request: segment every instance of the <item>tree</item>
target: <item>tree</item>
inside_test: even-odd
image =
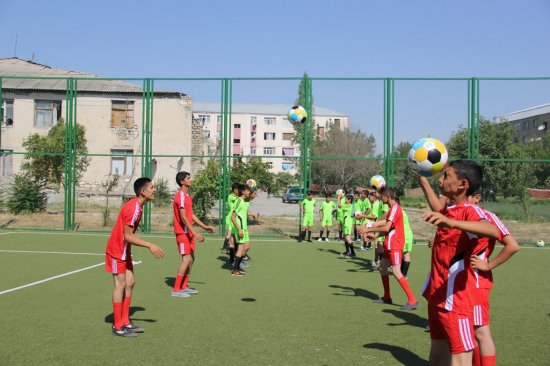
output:
[[[295,185],[298,183],[295,177],[292,175],[288,173],[284,172],[281,172],[275,175],[275,189],[273,193],[275,194],[279,194],[284,190],[290,185]]]
[[[395,148],[392,154],[392,158],[396,158],[395,163],[394,186],[393,186],[398,196],[404,196],[405,190],[409,188],[414,188],[418,186],[417,180],[417,176],[411,171],[408,160],[408,153],[410,149],[412,144],[408,142],[402,141]]]
[[[351,188],[355,186],[366,186],[371,176],[380,169],[379,164],[374,158],[375,144],[375,139],[373,135],[368,135],[360,130],[353,132],[347,129],[345,130],[332,126],[325,135],[325,139],[318,142],[314,149],[313,156],[318,157],[327,156],[342,157],[342,160],[324,159],[315,159],[312,163],[312,181],[321,185],[327,191],[327,185],[340,185],[344,187]],[[359,159],[347,159],[345,158],[355,157]]]
[[[190,189],[190,193],[193,198],[193,210],[195,215],[203,222],[209,222],[208,214],[214,205],[218,196],[220,169],[219,162],[213,159],[208,161],[206,167],[195,176],[193,183]]]
[[[22,170],[29,174],[35,181],[43,185],[52,184],[58,187],[63,183],[66,150],[65,141],[65,124],[64,119],[60,119],[49,131],[47,135],[43,136],[36,133],[29,136],[22,144],[28,153],[25,157],[22,166]],[[88,152],[86,145],[87,141],[85,135],[85,127],[76,123],[76,151],[79,155],[76,159],[76,181],[78,182],[89,165],[90,159],[84,155]]]
[[[109,203],[110,193],[117,187],[120,177],[117,170],[114,175],[109,174],[106,181],[101,182],[101,187],[105,190],[106,198],[106,205],[102,213],[103,219],[103,227],[112,225],[112,221],[110,215],[111,211],[109,207]]]
[[[45,211],[47,203],[47,195],[42,190],[42,186],[26,173],[20,175],[16,174],[14,176],[14,180],[11,189],[11,193],[7,202],[8,208],[11,213],[18,214],[22,212],[32,213]]]
[[[295,105],[303,106],[305,109],[308,105],[308,95],[306,95],[305,90],[306,83],[309,90],[308,94],[312,97],[309,101],[312,113],[313,114],[314,107],[313,106],[312,85],[311,81],[308,76],[307,72],[304,72],[303,77],[299,84],[298,91],[298,96],[295,101]],[[292,140],[296,145],[301,145],[303,136],[305,129],[307,125],[305,122],[300,124],[294,124],[293,127],[295,132],[294,136]],[[314,115],[308,115],[306,119],[310,119],[311,133],[310,137],[311,141],[311,144],[315,144],[318,140],[317,134],[313,134],[315,127]]]
[[[231,178],[233,182],[245,183],[249,179],[255,179],[259,188],[273,194],[276,190],[275,175],[270,172],[270,163],[264,163],[261,158],[252,158],[245,162],[241,159],[236,159],[231,173]]]

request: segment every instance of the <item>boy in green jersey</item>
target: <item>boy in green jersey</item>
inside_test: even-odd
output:
[[[319,211],[321,223],[321,227],[320,234],[318,241],[323,241],[323,232],[326,228],[326,236],[324,241],[328,242],[329,240],[330,229],[333,224],[333,211],[336,207],[335,203],[330,199],[331,196],[328,192],[325,197],[325,201],[321,203]]]
[[[225,218],[226,234],[222,251],[229,253],[229,263],[233,263],[235,256],[235,245],[232,237],[233,227],[231,220],[231,218],[236,200],[238,199],[239,195],[238,189],[240,184],[236,182],[232,184],[231,192],[228,196],[227,200],[228,208],[228,213]]]
[[[343,212],[341,207],[342,206],[340,205],[345,203],[345,192],[343,189],[341,194],[337,196],[337,207],[336,217],[339,231],[339,235],[337,239],[337,241],[343,241],[343,231],[344,219]],[[339,204],[338,202],[339,200],[340,202]]]
[[[359,203],[358,203],[360,214],[356,213],[355,217],[358,221],[356,226],[360,227],[364,226],[368,221],[368,217],[371,212],[371,203],[369,199],[369,191],[365,189],[365,190],[361,191],[361,198]],[[367,250],[371,248],[370,242],[366,236],[362,235],[362,245],[360,250]]]
[[[255,196],[255,192],[251,192],[250,188],[245,184],[241,184],[239,187],[239,197],[236,201],[232,214],[233,231],[233,235],[237,250],[231,273],[234,276],[242,276],[246,273],[240,268],[244,257],[250,248],[248,228],[247,224],[249,213],[249,207],[251,199]],[[255,215],[251,215],[255,219]]]
[[[408,270],[410,266],[410,252],[412,251],[413,237],[413,233],[410,225],[408,216],[404,209],[402,211],[403,215],[404,229],[404,234],[405,240],[403,252],[403,260],[401,264],[401,272],[403,276],[407,277]],[[396,200],[400,205],[399,199]]]
[[[313,197],[312,191],[307,193],[307,198],[300,202],[300,207],[303,218],[302,221],[302,232],[298,242],[300,242],[305,239],[306,231],[308,235],[308,242],[311,242],[311,230],[313,226],[314,222],[314,212],[316,205],[316,201]]]
[[[344,196],[344,193],[340,193],[342,194],[338,197],[338,204],[342,211],[343,217],[343,231],[344,243],[347,250],[341,255],[349,257],[356,257],[352,241],[351,240],[351,235],[353,230],[352,211],[352,205],[354,200],[354,196],[350,194]],[[342,203],[342,198],[344,198],[344,203]]]

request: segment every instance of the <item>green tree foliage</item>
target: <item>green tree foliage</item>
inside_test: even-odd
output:
[[[28,153],[25,157],[21,168],[38,183],[44,185],[49,183],[59,187],[63,182],[66,149],[65,142],[65,123],[64,119],[60,119],[49,131],[47,135],[43,136],[35,133],[31,135],[23,141],[23,146]],[[85,127],[76,123],[76,150],[79,155],[88,153],[86,145],[87,141],[85,135]],[[78,156],[76,159],[76,181],[78,182],[89,165],[90,159],[85,156]]]
[[[42,212],[46,210],[47,201],[47,197],[46,193],[42,191],[42,187],[40,183],[35,180],[26,173],[20,175],[16,174],[12,185],[11,190],[7,203],[9,211],[13,214]]]
[[[172,199],[172,195],[169,188],[169,184],[167,178],[159,178],[154,184],[156,190],[155,197],[153,202],[156,207],[166,207],[171,203]]]
[[[281,172],[275,175],[275,189],[274,194],[280,194],[290,185],[296,185],[299,183],[298,182],[294,176],[288,173],[284,172]]]
[[[190,189],[190,193],[193,198],[193,210],[195,215],[203,222],[209,222],[209,212],[216,202],[218,195],[220,171],[220,163],[212,159],[208,161],[206,167],[195,176],[193,180],[193,183]]]
[[[304,73],[303,77],[299,84],[298,91],[298,96],[294,104],[307,108],[308,103],[307,100],[307,96],[304,92],[305,90],[306,82],[310,93],[311,97],[310,101],[312,114],[314,110],[313,103],[312,87],[312,83],[308,76],[307,72]],[[307,124],[303,123],[304,124],[297,124],[293,125],[295,133],[292,141],[299,146],[302,142],[303,134],[305,133]],[[307,119],[310,119],[310,139],[311,143],[315,145],[318,140],[317,134],[313,134],[315,128],[314,115],[308,115]]]
[[[318,142],[313,151],[313,156],[318,157],[325,156],[355,157],[364,159],[350,160],[333,160],[315,159],[312,164],[312,179],[313,183],[321,184],[323,190],[327,190],[327,185],[339,185],[349,189],[358,186],[368,187],[370,177],[379,170],[380,166],[374,155],[375,149],[375,139],[373,135],[368,135],[360,130],[353,132],[347,129],[343,130],[342,129],[332,126],[325,135],[325,139]]]
[[[241,159],[236,159],[231,172],[231,178],[232,182],[236,182],[245,183],[247,179],[252,179],[256,180],[258,188],[268,192],[269,193],[274,193],[276,189],[275,175],[270,172],[270,163],[264,163],[261,158],[251,158],[246,162]]]
[[[118,185],[120,178],[117,170],[114,175],[109,174],[106,181],[101,182],[101,187],[105,190],[106,198],[106,203],[105,207],[102,212],[102,223],[104,227],[111,226],[113,222],[111,218],[111,211],[109,207],[109,202],[110,194]]]

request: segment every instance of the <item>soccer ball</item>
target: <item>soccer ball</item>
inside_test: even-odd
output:
[[[294,106],[289,110],[288,115],[288,119],[290,123],[295,124],[300,124],[305,122],[307,117],[307,111],[301,106]]]
[[[413,143],[408,155],[409,163],[410,167],[420,175],[426,177],[430,177],[443,171],[448,161],[448,153],[444,144],[439,140],[432,138],[422,138]]]
[[[359,210],[354,212],[354,216],[361,215],[362,215],[362,211]]]
[[[545,246],[545,242],[543,240],[539,240],[536,242],[536,246],[539,247],[543,247]]]
[[[385,187],[386,183],[385,178],[380,175],[374,175],[370,180],[370,186],[374,189],[378,191],[382,190]]]
[[[257,188],[257,184],[255,180],[253,179],[249,179],[246,181],[246,185],[252,190],[256,190]]]
[[[343,193],[343,190],[341,189],[337,189],[336,192],[336,196],[341,196],[339,195]]]

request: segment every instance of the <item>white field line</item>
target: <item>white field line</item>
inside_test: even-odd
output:
[[[4,232],[0,233],[0,235],[5,235],[12,234],[15,232]]]
[[[54,254],[75,255],[82,255],[101,256],[105,256],[105,254],[103,253],[87,253],[67,252],[62,252],[42,251],[36,251],[16,250],[0,250],[0,252],[9,253],[20,253],[41,254]]]
[[[106,264],[103,262],[87,267],[72,271],[51,277],[41,280],[24,285],[10,289],[6,290],[0,292],[0,296],[11,292],[19,290],[36,285],[53,280],[74,274],[80,272],[94,268]]]

